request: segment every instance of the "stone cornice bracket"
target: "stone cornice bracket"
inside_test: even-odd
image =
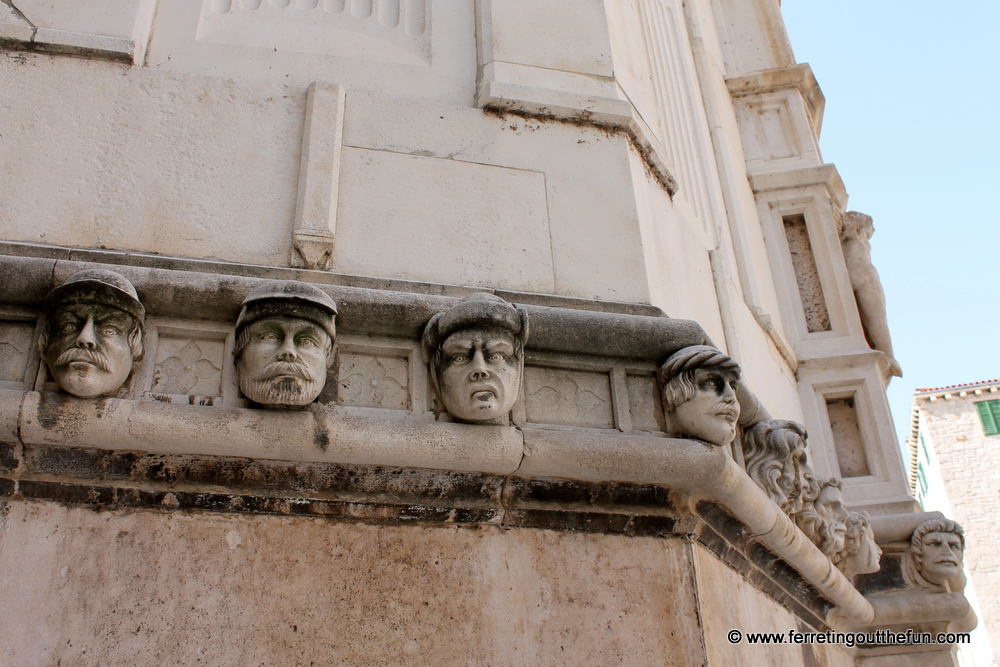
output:
[[[294,231],[292,265],[309,269],[328,270],[332,262],[334,249],[346,92],[344,86],[314,81],[307,92]]]
[[[726,79],[727,88],[733,97],[766,93],[785,88],[798,88],[806,104],[810,127],[817,139],[820,134],[825,103],[825,97],[821,90],[809,65],[804,63],[791,66],[748,73]]]

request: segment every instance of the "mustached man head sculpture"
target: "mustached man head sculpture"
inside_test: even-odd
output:
[[[337,307],[333,299],[314,286],[302,282],[284,281],[264,284],[250,292],[245,300],[236,325],[236,340],[234,351],[238,383],[243,394],[253,402],[268,408],[300,408],[314,402],[326,384],[328,370],[334,362],[335,322]]]
[[[719,446],[728,446],[734,441],[740,408],[736,395],[736,384],[740,377],[740,367],[732,358],[712,346],[697,345],[684,348],[674,353],[662,365],[657,375],[662,389],[662,399],[667,430],[677,437],[698,439]]]
[[[429,363],[431,379],[441,403],[450,416],[457,421],[480,424],[508,424],[511,410],[518,398],[522,382],[525,344],[528,336],[527,312],[491,294],[476,293],[462,299],[450,309],[432,317],[424,329],[422,347],[425,360]]]
[[[142,339],[145,311],[132,284],[120,274],[105,270],[86,270],[73,275],[64,283],[50,292],[44,302],[45,318],[39,342],[40,353],[60,389],[76,397],[106,397],[117,393],[131,373],[135,363],[141,360],[143,353]]]
[[[930,592],[962,592],[966,584],[966,578],[962,568],[965,544],[963,527],[955,521],[944,519],[933,519],[920,524],[913,532],[909,548],[904,552],[902,567],[905,581],[910,586],[924,589]]]

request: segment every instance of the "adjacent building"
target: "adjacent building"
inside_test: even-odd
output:
[[[907,440],[911,490],[924,509],[943,511],[964,526],[966,540],[965,565],[982,614],[980,624],[988,636],[994,655],[1000,655],[1000,543],[996,522],[1000,512],[1000,379],[938,388],[918,389],[914,396],[911,417],[912,428]]]

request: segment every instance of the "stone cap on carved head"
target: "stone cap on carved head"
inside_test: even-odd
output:
[[[696,345],[683,348],[672,354],[661,366],[658,372],[658,378],[662,386],[683,372],[703,368],[712,368],[731,373],[739,378],[741,371],[739,364],[726,354],[714,347],[705,345]]]
[[[134,286],[123,276],[110,270],[94,269],[75,273],[61,285],[53,290],[45,297],[44,305],[48,313],[61,306],[72,303],[97,303],[111,306],[129,314],[141,324],[145,317],[145,309],[139,300]]]
[[[242,303],[242,309],[236,322],[236,334],[253,322],[265,317],[295,317],[312,321],[328,333],[332,342],[335,338],[335,318],[338,312],[336,302],[327,294],[311,284],[295,281],[271,281],[253,289]]]
[[[470,329],[494,328],[509,332],[523,347],[528,337],[528,316],[524,309],[518,308],[493,294],[485,293],[473,293],[463,298],[448,310],[434,315],[425,327],[422,342],[422,348],[425,361],[430,359],[435,349],[452,333]]]

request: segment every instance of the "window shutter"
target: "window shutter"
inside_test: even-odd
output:
[[[988,401],[979,402],[975,404],[982,424],[985,435],[993,435],[1000,434],[1000,400]]]

